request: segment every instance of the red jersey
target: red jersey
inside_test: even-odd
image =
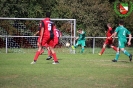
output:
[[[58,38],[62,36],[61,32],[56,28],[56,26],[53,27],[54,31],[54,38],[58,37]]]
[[[106,37],[110,37],[112,35],[112,31],[113,31],[111,27],[109,27],[106,34]]]
[[[50,18],[45,18],[42,22],[41,28],[41,32],[40,35],[41,33],[40,38],[39,42],[40,42],[42,46],[46,46],[44,45],[49,44],[47,45],[53,47],[54,45],[53,41],[54,43],[54,37],[53,26],[53,22],[50,21]]]
[[[41,28],[42,26],[44,28],[43,37],[44,37],[47,38],[45,37],[52,39],[54,38],[53,28],[53,24],[50,20],[50,18],[45,18],[42,22]]]
[[[54,45],[57,45],[59,42],[59,37],[61,37],[61,33],[56,27],[56,26],[53,27],[54,31]]]

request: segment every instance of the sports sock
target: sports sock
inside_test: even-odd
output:
[[[37,60],[40,54],[40,51],[37,51],[34,58],[34,61],[38,61]]]
[[[82,48],[81,51],[82,54],[84,52],[84,48]]]
[[[113,48],[116,52],[117,51],[117,47],[113,46],[112,45],[112,50]]]
[[[84,46],[82,46],[81,53],[85,52],[84,51]]]
[[[56,54],[57,53],[53,53],[52,55],[55,62],[59,62],[58,61]]]
[[[118,60],[120,54],[121,53],[117,52],[115,58],[115,60]]]
[[[123,53],[128,56],[130,56],[130,53],[125,50],[124,49]]]
[[[99,53],[102,54],[103,54],[105,50],[105,48],[102,48],[101,52]]]

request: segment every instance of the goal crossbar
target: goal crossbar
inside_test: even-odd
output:
[[[0,19],[7,20],[43,20],[45,18],[12,18],[4,17],[0,17]],[[72,21],[76,21],[76,19],[65,19],[55,18],[52,18],[50,19],[56,21],[54,20],[62,21],[70,21],[71,20]]]
[[[74,46],[75,44],[75,39],[73,42],[72,39],[73,38],[77,37],[76,36],[76,19],[69,19],[55,18],[51,18],[52,21],[68,21],[72,24],[70,25],[74,27],[73,28],[71,27],[71,44],[72,42]],[[4,17],[0,17],[0,20],[42,20],[46,18],[14,18]],[[73,32],[73,37],[72,34],[72,29],[74,33]],[[11,37],[9,35],[5,37]],[[20,36],[23,37],[25,36]],[[19,35],[18,37],[20,37]],[[2,37],[2,36],[1,35],[1,37]],[[16,35],[16,37],[17,37],[17,36]],[[6,46],[6,48],[7,48],[7,47]],[[6,52],[7,52],[7,51],[6,50]]]

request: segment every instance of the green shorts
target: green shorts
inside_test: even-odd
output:
[[[118,42],[118,47],[121,48],[125,48],[125,46],[127,42],[127,40],[125,39],[119,39]]]
[[[85,46],[85,40],[78,40],[76,44],[77,45]]]

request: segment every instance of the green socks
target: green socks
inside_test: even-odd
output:
[[[84,48],[82,48],[81,51],[82,54],[84,52]]]
[[[117,52],[115,58],[115,60],[118,60],[120,54],[121,53]],[[130,53],[125,50],[124,49],[123,53],[128,56],[130,56]]]
[[[120,53],[118,51],[116,54],[115,60],[118,60]]]
[[[123,53],[128,56],[130,56],[130,53],[125,50],[124,49]]]

